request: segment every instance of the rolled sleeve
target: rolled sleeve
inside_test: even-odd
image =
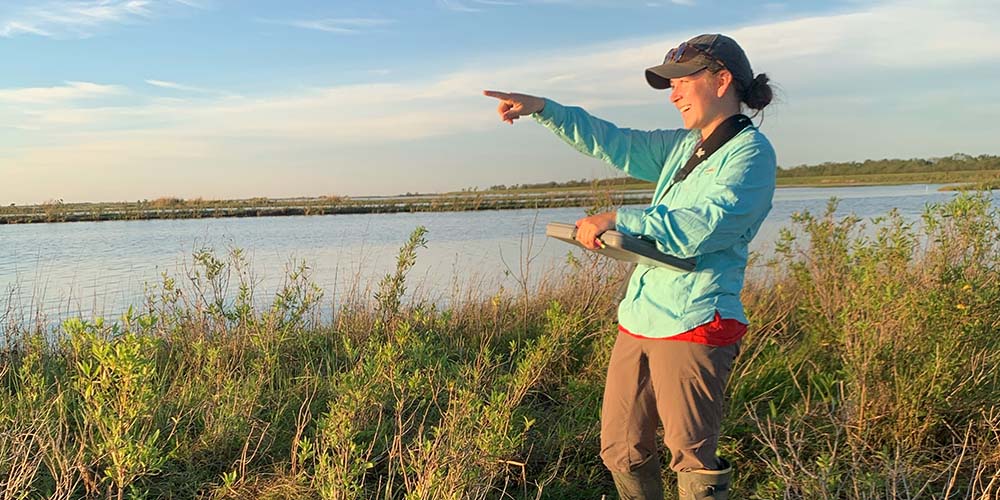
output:
[[[643,220],[645,216],[645,210],[634,208],[623,207],[618,209],[616,216],[616,230],[620,232],[634,236],[642,233],[643,225]]]

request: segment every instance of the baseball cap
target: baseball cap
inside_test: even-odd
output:
[[[645,69],[645,75],[648,83],[655,89],[665,89],[670,87],[670,79],[687,76],[707,68],[712,70],[724,68],[730,71],[740,88],[747,89],[753,81],[753,73],[748,59],[741,47],[732,38],[719,34],[704,34],[695,37],[670,50],[665,57],[663,64]]]

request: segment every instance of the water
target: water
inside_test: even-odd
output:
[[[516,288],[522,279],[537,280],[543,270],[558,268],[572,246],[543,237],[547,221],[571,222],[585,215],[583,208],[468,212],[140,221],[19,225],[0,226],[0,293],[0,313],[22,318],[42,317],[52,320],[71,315],[116,317],[130,305],[141,304],[146,286],[157,287],[164,273],[180,280],[191,265],[193,252],[206,247],[223,256],[231,248],[242,248],[249,258],[259,300],[266,301],[276,292],[292,262],[303,261],[310,267],[313,281],[324,290],[327,303],[332,305],[354,285],[374,287],[380,277],[394,269],[396,253],[417,225],[427,227],[427,248],[418,250],[418,262],[409,276],[410,293],[445,302],[477,288],[491,294],[499,287]],[[863,218],[879,217],[895,207],[906,219],[917,220],[927,204],[949,200],[955,193],[937,191],[938,185],[837,188],[781,188],[775,196],[774,207],[751,249],[766,253],[794,212],[805,210],[822,214],[830,197],[841,199],[838,215],[853,213]]]

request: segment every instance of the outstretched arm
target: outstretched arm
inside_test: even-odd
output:
[[[612,123],[595,117],[578,107],[564,107],[551,100],[528,95],[487,90],[484,95],[500,100],[497,110],[501,120],[511,124],[520,117],[533,114],[538,121],[554,132],[575,149],[589,156],[600,159],[616,167],[632,177],[657,183],[668,157],[676,152],[676,148],[690,132],[682,129],[670,130],[642,131],[619,127]]]

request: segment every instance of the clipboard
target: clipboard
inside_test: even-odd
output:
[[[696,261],[693,257],[685,259],[666,254],[660,251],[654,243],[624,234],[614,230],[608,230],[599,237],[606,247],[592,250],[617,260],[642,264],[651,266],[664,267],[682,271],[691,271],[695,269]],[[575,239],[576,233],[576,228],[574,224],[551,222],[546,225],[546,236],[561,240],[586,249]]]

